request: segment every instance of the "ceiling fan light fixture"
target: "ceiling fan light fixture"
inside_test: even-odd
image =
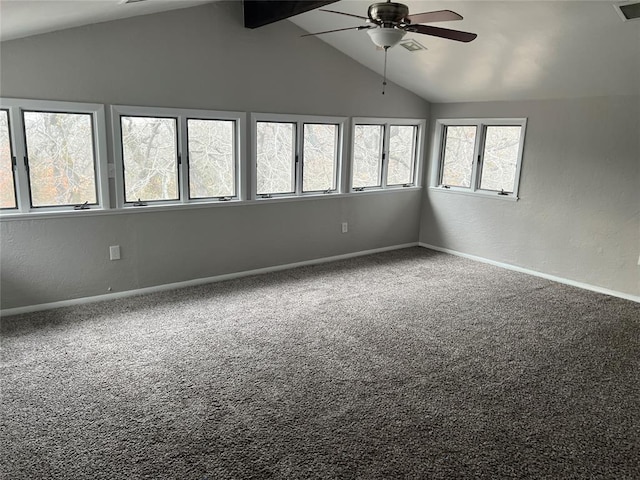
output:
[[[406,33],[406,31],[400,29],[394,28],[374,28],[372,29],[366,30],[374,44],[380,47],[385,48],[389,48],[394,46],[398,44],[402,39]]]

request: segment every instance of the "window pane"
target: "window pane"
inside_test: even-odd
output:
[[[295,124],[274,122],[257,122],[256,126],[257,144],[257,178],[257,194],[286,193],[293,193],[295,189]]]
[[[189,186],[190,198],[203,198],[235,196],[235,148],[234,121],[187,119],[188,139],[189,167]]]
[[[304,154],[303,183],[303,191],[317,191],[332,190],[336,188],[335,182],[336,174],[338,138],[338,126],[330,124],[304,124],[303,132],[304,142],[303,150]]]
[[[32,205],[35,207],[80,204],[87,202],[93,204],[97,203],[92,118],[91,114],[61,113],[30,111],[24,111],[25,138],[29,167],[29,175]]]
[[[413,182],[413,170],[415,162],[416,141],[417,127],[413,126],[404,126],[390,125],[389,158],[387,180],[387,185],[394,185],[409,184]]]
[[[4,110],[0,110],[0,208],[16,208],[16,202],[14,178],[12,164],[12,153],[9,129],[9,122],[8,111]]]
[[[125,187],[125,201],[134,202],[138,200],[178,200],[177,143],[177,135],[176,118],[136,117],[122,116],[121,121]]]
[[[471,186],[471,178],[473,166],[473,159],[476,136],[476,126],[448,126],[446,129],[444,155],[442,170],[442,178],[441,182],[443,185],[456,186],[468,188]]]
[[[519,126],[487,126],[486,133],[481,180],[480,185],[481,189],[498,191],[513,192],[515,184],[516,169],[522,128]]]
[[[356,125],[354,132],[354,149],[352,187],[356,188],[381,185],[381,167],[382,149],[383,129],[383,125]]]

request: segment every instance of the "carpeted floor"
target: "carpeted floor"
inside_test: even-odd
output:
[[[3,479],[396,479],[516,478],[521,479],[640,479],[640,304],[578,289],[418,247],[355,259],[169,292],[11,317],[2,319],[0,475]]]

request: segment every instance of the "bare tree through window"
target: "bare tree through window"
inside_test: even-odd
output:
[[[477,126],[448,126],[445,131],[445,142],[444,155],[442,167],[442,178],[441,182],[443,185],[464,187],[469,189],[471,182]]]
[[[295,124],[282,122],[268,122],[258,121],[256,125],[257,144],[256,149],[257,175],[256,173],[257,194],[270,194],[293,193],[295,189]]]
[[[383,142],[383,125],[355,125],[353,146],[354,145],[352,184],[353,188],[376,186],[381,186],[381,165]]]
[[[389,131],[389,157],[387,179],[387,185],[398,185],[413,183],[413,171],[415,163],[417,131],[417,127],[413,126],[391,125]]]
[[[125,185],[125,201],[134,202],[139,199],[144,201],[165,200],[178,200],[177,122],[175,118],[121,116],[122,148]]]
[[[236,183],[235,156],[235,122],[230,120],[187,119],[189,166],[189,193],[191,198],[234,197],[236,193],[235,188]]]
[[[338,150],[338,125],[330,124],[314,124],[308,123],[304,125],[303,132],[304,142],[303,146],[304,158],[303,181],[303,191],[307,192],[312,191],[317,191],[334,190],[336,187],[336,170]]]
[[[0,110],[0,208],[17,208],[16,202],[15,187],[12,163],[12,150],[9,127],[9,116],[7,110]]]
[[[521,137],[522,127],[518,126],[487,126],[486,129],[482,171],[480,189],[487,190],[513,192],[514,188]]]
[[[81,204],[85,202],[97,204],[95,158],[92,121],[92,115],[83,113],[64,113],[33,111],[24,111],[23,114],[32,206],[36,207]]]

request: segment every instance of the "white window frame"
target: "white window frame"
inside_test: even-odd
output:
[[[262,200],[280,198],[289,198],[338,194],[343,191],[342,185],[345,151],[345,127],[348,117],[316,116],[285,114],[251,113],[251,143],[252,147],[251,162],[251,199],[256,200]],[[257,194],[257,122],[289,123],[295,124],[295,143],[294,147],[295,161],[294,167],[295,185],[294,192],[290,193]],[[303,133],[304,124],[325,124],[338,125],[338,140],[335,173],[335,183],[336,187],[334,190],[303,192],[303,172],[304,168]]]
[[[527,118],[459,118],[454,119],[437,119],[435,126],[433,149],[431,157],[433,166],[430,188],[453,193],[482,196],[507,200],[518,200],[519,185],[526,132]],[[484,163],[484,150],[487,126],[517,126],[522,127],[514,181],[513,192],[499,192],[481,189],[480,186],[482,170]],[[451,186],[442,184],[442,173],[444,161],[445,135],[447,126],[476,126],[476,135],[473,158],[473,162],[470,187]]]
[[[421,119],[388,118],[372,117],[353,117],[351,123],[351,143],[350,147],[351,159],[350,165],[348,191],[357,193],[367,191],[401,189],[409,187],[421,187],[422,182],[424,142],[425,138],[426,120]],[[355,158],[355,131],[356,125],[362,125],[383,126],[383,135],[382,158],[380,185],[354,188],[353,183],[353,166]],[[410,126],[417,127],[416,138],[412,176],[412,182],[401,184],[388,185],[388,171],[390,136],[390,126]]]
[[[2,215],[57,212],[84,212],[99,209],[110,209],[107,161],[107,141],[104,105],[99,104],[11,98],[0,98],[0,109],[8,111],[10,128],[9,132],[14,158],[14,182],[16,193],[17,209],[2,209]],[[25,133],[23,118],[23,111],[35,111],[56,113],[89,114],[92,120],[95,179],[96,185],[96,204],[80,210],[73,205],[57,206],[43,206],[33,207],[31,204]]]
[[[247,200],[247,192],[242,180],[245,176],[246,166],[246,156],[244,142],[246,127],[246,114],[242,112],[216,111],[209,110],[113,105],[111,109],[111,117],[115,166],[116,204],[117,208],[133,208],[190,204],[203,204]],[[125,202],[124,172],[121,123],[120,116],[132,116],[166,118],[175,118],[177,127],[178,182],[178,190],[179,198],[175,200],[159,200],[144,202],[144,205],[136,205],[136,202]],[[187,137],[187,123],[188,119],[201,120],[219,120],[234,121],[235,159],[235,197],[189,198],[188,171],[189,167]]]

